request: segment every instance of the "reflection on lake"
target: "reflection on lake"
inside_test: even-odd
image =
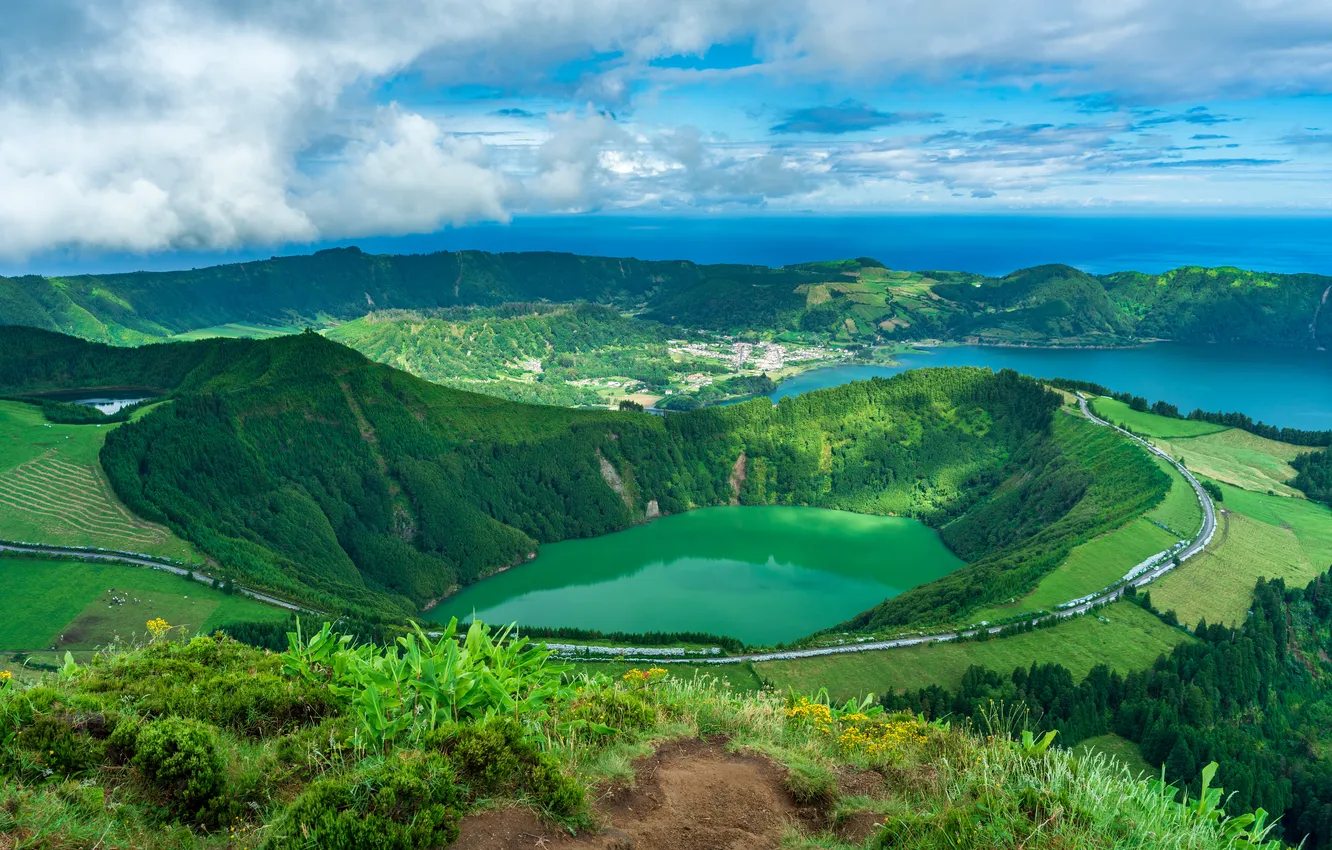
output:
[[[797,507],[716,507],[670,516],[614,534],[541,546],[537,559],[467,587],[429,613],[431,620],[468,619],[474,613],[485,622],[548,626],[573,626],[610,632],[695,631],[732,636],[756,645],[787,641],[836,624],[914,586],[939,578],[962,565],[930,528],[912,520]]]

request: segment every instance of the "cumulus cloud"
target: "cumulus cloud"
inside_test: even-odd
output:
[[[1328,93],[1332,88],[1332,6],[1322,0],[1217,0],[1211,3],[1081,0],[936,0],[638,0],[313,0],[295,5],[243,0],[44,0],[9,4],[0,15],[0,254],[22,256],[64,246],[114,250],[210,249],[419,230],[533,210],[587,209],[609,204],[759,203],[845,185],[870,166],[914,180],[939,180],[982,197],[1007,185],[1030,187],[1147,152],[1115,150],[1115,142],[1084,139],[1078,154],[1077,130],[1049,124],[952,140],[930,136],[917,147],[800,148],[736,143],[678,128],[637,128],[602,111],[632,112],[636,97],[679,82],[765,76],[771,80],[832,87],[866,81],[986,79],[1080,98],[1089,113],[1115,112],[1121,103],[1168,110],[1136,117],[1139,127],[1208,126],[1231,119],[1204,110],[1170,111],[1170,104],[1274,94]],[[561,105],[544,118],[548,126],[521,148],[488,133],[472,138],[423,105],[384,106],[378,94],[385,81],[403,75],[434,91],[465,85]],[[855,101],[791,111],[772,130],[833,135],[932,119],[931,113],[892,113]],[[663,57],[702,56],[715,44],[747,44],[744,63],[657,63]],[[510,105],[501,116],[535,128],[543,116]]]

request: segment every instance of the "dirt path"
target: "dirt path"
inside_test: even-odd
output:
[[[562,850],[765,850],[778,847],[788,824],[816,823],[818,813],[797,806],[784,786],[785,770],[761,756],[726,752],[720,742],[690,739],[666,743],[656,754],[637,762],[634,787],[609,789],[594,805],[605,830],[600,834],[572,838],[541,822],[527,809],[492,810],[465,820],[456,847],[472,850],[509,850],[519,848],[547,847]]]

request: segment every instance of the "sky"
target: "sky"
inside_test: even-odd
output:
[[[293,5],[262,0],[0,0],[0,258],[11,265],[54,255],[157,257],[408,236],[528,217],[596,214],[670,216],[904,213],[1175,215],[1332,215],[1332,4],[1324,0],[309,0]]]

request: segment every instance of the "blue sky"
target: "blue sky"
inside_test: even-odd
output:
[[[50,0],[0,10],[0,257],[12,265],[61,252],[114,256],[236,251],[425,233],[518,217],[578,214],[712,215],[889,213],[1329,214],[1332,200],[1332,6],[1324,0],[1123,0],[933,0],[377,0],[314,0],[288,8],[254,0]]]

